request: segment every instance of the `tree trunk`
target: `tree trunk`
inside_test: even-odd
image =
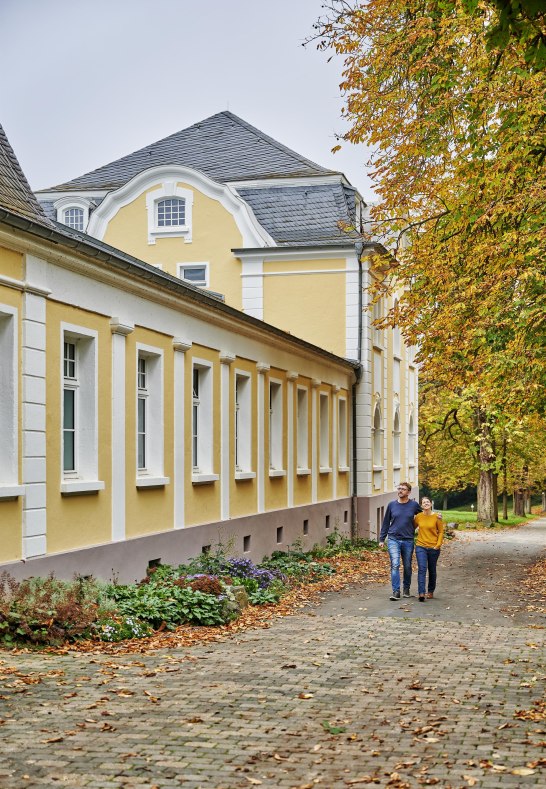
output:
[[[494,521],[498,522],[499,518],[498,501],[498,475],[494,472],[492,476],[493,492],[494,514]]]
[[[495,523],[495,496],[493,474],[491,470],[480,470],[480,473],[477,494],[477,519],[489,527]]]
[[[487,414],[483,409],[477,407],[474,417],[474,424],[476,432],[476,445],[480,471],[477,493],[477,519],[487,526],[493,525],[498,517],[498,504],[496,494],[495,456],[491,436],[491,429]]]
[[[448,507],[448,495],[449,494],[445,493],[443,499],[443,508],[445,511]]]
[[[503,519],[506,520],[508,519],[508,506],[507,483],[507,441],[505,433],[503,437],[502,452],[502,459],[501,463],[503,483],[502,497],[503,507]]]
[[[513,498],[514,502],[513,510],[515,516],[524,516],[524,493],[523,488],[519,487],[514,490],[514,494]]]

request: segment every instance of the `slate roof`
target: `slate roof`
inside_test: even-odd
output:
[[[238,188],[237,193],[251,206],[257,219],[279,246],[329,245],[358,239],[358,235],[353,232],[348,233],[339,227],[340,222],[351,225],[355,224],[355,190],[339,183],[292,187],[248,188]]]
[[[141,172],[155,166],[178,164],[196,169],[218,182],[258,179],[273,177],[305,177],[331,174],[333,172],[309,160],[283,145],[229,111],[223,111],[128,155],[65,183],[49,188],[53,190],[66,191],[81,189],[117,189]]]
[[[43,223],[49,224],[44,213],[30,187],[4,131],[0,124],[0,205],[21,216]]]

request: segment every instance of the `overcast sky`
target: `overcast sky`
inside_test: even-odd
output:
[[[335,135],[345,128],[340,116],[342,101],[339,90],[341,63],[312,46],[301,46],[321,12],[321,0],[138,0],[0,0],[0,120],[34,190],[69,180],[227,108],[296,151],[323,165],[343,172],[366,198],[374,197],[366,173],[367,150],[362,146],[348,146],[334,156]]]

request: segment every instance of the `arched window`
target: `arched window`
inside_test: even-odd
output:
[[[186,213],[186,200],[178,198],[168,198],[157,202],[156,206],[157,214],[157,227],[180,227],[185,225]]]
[[[414,422],[414,417],[412,412],[409,419],[408,442],[408,460],[410,466],[415,466],[416,460],[416,440]]]
[[[382,461],[383,455],[383,436],[381,410],[379,404],[377,404],[374,411],[373,434],[373,466],[381,467],[383,465]]]
[[[63,212],[62,223],[71,228],[80,231],[84,231],[84,209],[77,207],[68,207]]]
[[[400,421],[399,410],[397,406],[394,416],[393,429],[393,463],[396,467],[400,465]]]

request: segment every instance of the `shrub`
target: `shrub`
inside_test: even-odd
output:
[[[100,602],[103,596],[101,587],[93,578],[87,579],[78,576],[72,581],[63,581],[55,578],[52,574],[45,578],[36,577],[19,582],[5,572],[0,575],[0,640],[8,644],[22,642],[37,644],[56,644],[83,636],[96,619]],[[108,602],[102,600],[103,609],[108,612]]]
[[[110,586],[110,594],[121,614],[134,617],[139,620],[147,623],[156,629],[165,623],[166,628],[170,630],[183,623],[192,623],[204,625],[217,625],[226,623],[231,617],[221,597],[166,582],[163,577],[156,582],[154,579],[145,584],[125,586]]]
[[[310,554],[298,551],[294,552],[288,552],[274,551],[269,558],[264,558],[262,566],[285,577],[293,578],[294,580],[312,582],[317,581],[336,572],[332,566],[326,563],[320,563],[314,560]]]

